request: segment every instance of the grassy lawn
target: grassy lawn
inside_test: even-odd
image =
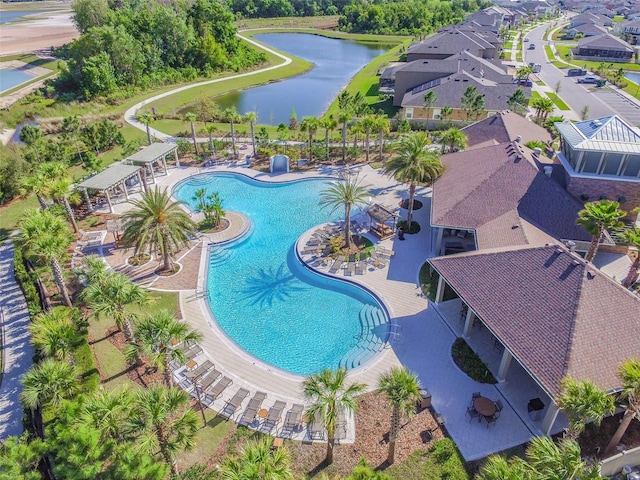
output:
[[[503,45],[504,50],[505,49],[506,50],[510,50],[512,47],[512,43],[513,42],[509,41],[507,42]]]
[[[229,432],[235,428],[234,421],[228,421],[223,417],[219,416],[213,411],[207,408],[205,411],[205,417],[207,420],[207,426],[198,431],[194,440],[195,446],[193,450],[182,452],[178,459],[178,464],[181,471],[196,463],[205,463],[211,456]],[[202,426],[202,419],[201,412],[197,410],[199,421]]]
[[[332,25],[336,25],[340,16],[333,16],[298,17],[281,17],[256,19],[252,18],[236,20],[236,25],[239,30],[247,30],[265,28],[281,28],[285,29],[298,28],[320,28]]]
[[[452,480],[469,480],[473,477],[466,471],[465,463],[452,440],[448,439],[443,439],[436,442],[427,450],[416,451],[405,461],[386,469],[384,473],[388,475],[394,480],[418,479],[427,480],[447,479]]]
[[[548,60],[553,60],[554,58],[553,50],[552,50],[551,46],[547,45],[544,45],[544,49],[546,56]]]
[[[18,220],[25,210],[38,208],[39,206],[38,202],[35,196],[33,196],[26,199],[17,199],[13,201],[8,205],[0,209],[0,242],[5,240],[17,227]]]
[[[522,55],[521,51],[518,51],[516,55],[516,61],[521,62],[523,61],[523,53]]]
[[[560,110],[571,110],[566,103],[562,101],[558,95],[552,92],[545,92],[546,94],[554,103]]]
[[[535,82],[537,84],[535,85],[544,86],[546,85],[544,81],[540,80],[539,80]]]
[[[532,101],[533,101],[538,98],[541,98],[541,96],[538,92],[534,91],[531,92],[531,97],[529,101],[529,105],[531,105]]]

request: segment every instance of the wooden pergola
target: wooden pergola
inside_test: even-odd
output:
[[[111,192],[116,188],[121,187],[127,200],[129,199],[129,193],[127,185],[127,181],[133,178],[137,177],[144,190],[146,191],[145,185],[142,180],[141,173],[142,167],[133,165],[126,165],[122,163],[118,163],[113,165],[101,172],[81,182],[78,186],[83,192],[90,211],[94,210],[87,190],[92,190],[99,191],[105,194],[110,213],[113,213],[113,207],[111,199]]]
[[[164,170],[166,176],[168,173],[166,159],[167,156],[173,153],[178,168],[180,165],[177,151],[179,147],[175,144],[169,143],[154,143],[144,148],[132,155],[124,159],[122,162],[128,164],[140,166],[144,168],[146,172],[150,173],[152,178],[152,183],[155,183],[155,179],[154,164],[157,162]]]
[[[382,240],[393,236],[396,228],[396,222],[398,215],[381,205],[377,204],[373,204],[368,207],[367,215],[371,218],[370,227],[370,232]],[[391,220],[391,225],[387,224]]]

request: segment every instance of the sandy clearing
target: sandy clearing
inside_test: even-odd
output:
[[[2,27],[0,31],[0,55],[37,52],[64,45],[74,39],[79,37],[79,33],[73,24],[70,13],[54,13],[38,15],[46,15],[46,18],[39,18]]]

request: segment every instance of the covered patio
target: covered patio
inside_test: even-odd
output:
[[[153,183],[155,183],[155,164],[164,170],[164,175],[168,174],[166,159],[168,155],[173,154],[178,168],[180,164],[177,151],[178,147],[176,144],[164,143],[153,143],[130,156],[124,159],[122,163],[140,166],[144,168],[145,174],[150,174]]]
[[[138,183],[146,191],[145,185],[142,180],[141,173],[142,167],[133,165],[127,165],[120,163],[111,166],[99,173],[81,182],[77,187],[82,190],[90,212],[93,211],[95,207],[92,203],[87,190],[93,190],[104,194],[109,208],[109,213],[114,213],[113,208],[112,196],[118,188],[124,193],[125,198],[128,202],[130,193],[129,189],[133,187],[131,180],[136,178]]]
[[[371,220],[370,223],[370,233],[382,240],[392,237],[395,232],[398,215],[382,205],[375,203],[369,206],[367,213]]]

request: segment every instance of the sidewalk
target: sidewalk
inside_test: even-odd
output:
[[[14,278],[13,255],[13,246],[11,240],[6,240],[0,247],[0,300],[0,324],[2,328],[3,342],[3,374],[0,386],[0,441],[10,436],[18,436],[23,432],[22,419],[22,407],[20,401],[20,397],[22,390],[21,379],[25,372],[31,367],[34,351],[29,341],[30,337],[28,329],[30,318],[24,297]]]

